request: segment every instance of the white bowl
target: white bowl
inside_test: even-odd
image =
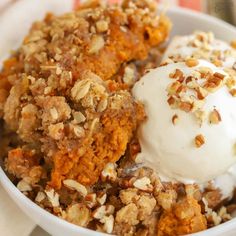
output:
[[[7,177],[2,169],[0,167],[0,180],[3,186],[10,196],[25,213],[27,215],[34,221],[44,229],[51,234],[57,236],[66,236],[64,235],[73,236],[92,236],[107,235],[89,230],[69,223],[49,213],[38,206],[22,194],[12,183]],[[224,22],[206,15],[183,9],[179,8],[173,8],[168,10],[168,14],[172,21],[174,26],[173,27],[172,35],[180,34],[180,35],[192,33],[195,29],[196,30],[212,31],[217,37],[226,41],[230,41],[236,38],[236,28]],[[197,233],[191,235],[198,236],[217,236],[224,235],[231,236],[235,235],[236,229],[236,219],[232,219],[232,220],[220,225],[202,232]]]

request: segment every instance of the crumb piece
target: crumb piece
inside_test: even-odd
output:
[[[179,119],[178,115],[176,113],[174,116],[173,114],[172,120],[172,124],[175,125],[176,125]]]
[[[137,206],[133,203],[131,203],[127,205],[119,210],[116,215],[115,221],[118,223],[126,223],[130,225],[137,225],[139,223],[138,218],[138,210]]]
[[[178,92],[181,88],[181,83],[178,81],[174,81],[176,82],[171,83],[169,87],[167,89],[169,95],[171,96],[177,94],[177,90]]]
[[[169,106],[173,107],[175,103],[176,102],[174,97],[172,96],[170,96],[167,101],[169,105]]]
[[[104,99],[101,99],[97,107],[97,112],[102,112],[106,110],[108,106],[108,99],[106,98],[102,98]]]
[[[71,94],[72,98],[76,101],[78,101],[86,96],[89,91],[91,85],[90,81],[86,80],[78,80],[75,84],[71,90]]]
[[[88,50],[89,54],[95,54],[99,52],[99,50],[100,50],[104,47],[105,43],[103,36],[99,35],[95,35],[92,39],[90,44],[89,51]]]
[[[198,68],[198,71],[202,74],[200,75],[204,76],[208,74],[212,74],[213,72],[211,68],[207,67],[204,67],[202,66]]]
[[[199,63],[199,61],[197,59],[193,58],[188,58],[190,59],[186,59],[185,64],[189,67],[194,67],[198,65]]]
[[[197,200],[198,201],[200,201],[202,197],[202,194],[200,190],[198,185],[188,184],[186,186],[185,184],[185,189],[187,197],[191,197]]]
[[[134,187],[136,187],[138,189],[145,191],[153,191],[153,185],[152,187],[151,182],[149,178],[147,177],[142,177],[144,178],[138,179],[133,183]]]
[[[157,196],[156,198],[159,205],[165,210],[170,210],[172,207],[176,202],[177,198],[177,194],[175,190],[169,189],[171,190],[167,190],[164,192],[160,192]]]
[[[235,62],[232,67],[232,69],[236,71],[236,62]]]
[[[58,207],[60,206],[59,199],[59,194],[57,192],[56,193],[54,189],[49,189],[51,190],[45,190],[45,192],[47,196],[49,201],[53,207]]]
[[[236,88],[234,88],[229,91],[232,96],[235,97],[236,97]]]
[[[197,97],[200,101],[201,100],[205,99],[208,95],[208,91],[206,89],[199,87],[195,89],[197,93]]]
[[[218,72],[215,72],[213,75],[213,76],[218,78],[222,80],[225,78],[225,75]]]
[[[125,235],[129,236],[137,234],[136,233],[136,226],[131,225],[127,223],[119,223],[115,222],[113,233],[113,234],[121,236]]]
[[[105,193],[100,193],[97,197],[97,201],[100,205],[104,205],[107,199],[107,194]]]
[[[43,201],[46,197],[46,194],[45,193],[40,191],[41,192],[38,192],[35,198],[35,201],[39,203]]]
[[[232,219],[231,215],[229,213],[228,215],[227,208],[224,206],[222,206],[218,212],[218,214],[224,222],[225,221]]]
[[[221,117],[219,112],[215,109],[210,113],[209,118],[209,122],[212,124],[219,124],[217,123],[221,122]]]
[[[135,70],[129,66],[125,67],[123,79],[124,83],[131,86],[132,85],[134,84],[135,80]]]
[[[98,33],[102,33],[107,31],[109,26],[109,25],[108,21],[102,20],[96,22],[96,26]]]
[[[180,109],[188,113],[189,112],[192,110],[193,106],[194,105],[189,102],[180,102],[179,107]]]
[[[142,195],[144,196],[141,196],[137,202],[138,210],[139,210],[138,215],[138,220],[143,221],[141,220],[145,220],[148,216],[150,216],[156,205],[156,201],[154,197],[148,196]]]
[[[207,79],[205,85],[204,83],[204,88],[208,91],[212,93],[214,92],[222,86],[222,83],[225,76],[219,73],[214,73],[212,76],[211,74],[209,78],[205,78]]]
[[[198,149],[199,148],[205,143],[205,139],[203,135],[200,134],[196,136],[195,139],[195,145]]]
[[[74,180],[70,179],[67,179],[63,181],[63,184],[67,187],[71,189],[76,190],[78,192],[84,197],[88,194],[88,192],[85,186],[81,184]]]
[[[107,180],[114,181],[117,179],[117,174],[116,169],[117,165],[114,163],[108,163],[103,170],[101,174],[101,177],[103,181]]]
[[[86,119],[86,118],[83,114],[82,112],[74,112],[73,115],[74,121],[73,119],[72,123],[77,124],[79,124],[85,121]]]
[[[29,176],[31,169],[38,166],[38,159],[33,150],[30,151],[24,150],[20,148],[15,148],[17,149],[13,149],[8,152],[8,158],[6,162],[6,167],[9,172],[10,173],[14,175],[18,178],[22,178],[29,177]]]
[[[59,140],[63,138],[64,136],[64,125],[61,121],[61,123],[53,124],[49,125],[48,128],[48,133],[50,137],[56,140]]]
[[[129,188],[127,189],[121,190],[119,196],[123,204],[127,205],[133,202],[138,199],[138,190],[135,188]]]
[[[106,216],[101,219],[100,222],[104,224],[103,227],[103,229],[106,233],[111,234],[113,230],[114,224],[114,216],[112,215],[108,216]]]
[[[170,73],[169,76],[171,79],[177,79],[182,80],[184,76],[183,72],[181,70],[177,69],[176,69],[174,73]]]
[[[106,216],[112,215],[113,214],[115,209],[113,205],[105,205],[98,207],[92,214],[92,215],[95,219],[99,219],[100,220],[104,218]]]
[[[73,131],[74,135],[78,138],[83,138],[85,135],[85,131],[83,127],[82,126],[70,124],[70,127]]]
[[[90,193],[92,194],[87,194],[84,199],[84,200],[86,204],[86,206],[88,206],[90,208],[94,208],[92,207],[96,206],[97,202],[97,198],[96,193]]]
[[[196,78],[192,76],[188,76],[185,81],[186,84],[188,88],[193,89],[195,89],[199,87],[198,82],[197,84]]]
[[[87,226],[91,219],[91,213],[89,209],[85,206],[82,204],[75,204],[71,206],[69,206],[66,210],[66,212],[63,212],[62,217],[64,219],[72,223],[80,226],[85,227]]]
[[[205,214],[208,224],[215,226],[220,224],[222,222],[222,218],[216,213],[218,212],[213,211],[212,208],[209,207],[208,204],[209,206],[207,199],[203,197],[202,200],[203,203],[205,208]]]
[[[17,187],[21,192],[28,192],[32,190],[32,188],[30,184],[23,180],[22,180],[18,182]]]
[[[223,65],[223,64],[221,60],[216,59],[212,61],[213,64],[218,67],[222,67]]]
[[[212,189],[214,190],[209,190],[204,192],[203,194],[203,198],[206,199],[207,203],[208,203],[208,207],[214,209],[218,207],[221,203],[223,199],[222,198],[222,194],[220,190],[218,189]]]

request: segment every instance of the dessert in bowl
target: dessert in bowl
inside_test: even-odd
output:
[[[2,104],[2,112],[4,123],[3,151],[4,167],[10,178],[22,192],[44,209],[74,224],[102,232],[120,235],[182,235],[212,228],[213,233],[218,227],[212,227],[230,219],[234,208],[233,197],[234,184],[228,169],[235,163],[233,149],[234,137],[227,127],[233,125],[231,111],[224,104],[234,104],[233,89],[227,86],[232,71],[228,71],[228,65],[220,65],[221,58],[214,64],[210,57],[197,57],[191,54],[176,57],[169,53],[175,50],[172,42],[173,50],[167,50],[160,65],[161,55],[157,47],[168,38],[170,22],[163,16],[156,17],[154,5],[149,3],[132,1],[120,7],[90,6],[84,5],[75,13],[68,14],[61,17],[47,16],[44,22],[35,24],[19,50],[6,62],[1,75],[6,100]],[[200,106],[195,109],[188,105],[183,109],[179,109],[180,99],[174,108],[168,102],[169,98],[177,95],[170,88],[172,83],[181,81],[185,84],[188,77],[198,78],[197,73],[199,77],[198,89],[202,94],[193,101]],[[41,214],[42,226],[55,235],[74,234],[92,235],[91,231],[70,225],[32,206],[33,217]],[[197,49],[211,46],[212,35],[207,33],[196,33]],[[219,82],[218,91],[206,91],[206,80]],[[218,146],[211,145],[218,133],[224,136]],[[23,196],[17,199],[29,210],[29,202]],[[210,168],[214,154],[218,155],[214,168]],[[185,88],[183,92],[196,92],[197,88]],[[47,225],[46,219],[53,225],[58,224],[59,230]],[[224,181],[233,183],[225,191]],[[201,165],[205,165],[209,172],[202,171]],[[199,115],[207,110],[206,119]],[[209,125],[211,111],[214,122]],[[217,93],[221,94],[223,102],[218,98]],[[171,135],[177,135],[177,140]],[[12,191],[12,185],[7,191]],[[232,52],[235,50],[228,45]],[[228,116],[230,123],[226,122]]]

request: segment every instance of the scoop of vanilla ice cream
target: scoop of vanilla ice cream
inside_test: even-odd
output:
[[[144,104],[147,116],[147,119],[141,126],[138,133],[142,152],[138,154],[136,161],[144,164],[154,169],[163,177],[167,177],[169,180],[180,181],[184,183],[202,183],[213,179],[218,176],[225,173],[236,161],[235,145],[236,141],[236,98],[231,95],[226,86],[222,86],[214,92],[211,92],[204,100],[204,104],[202,108],[206,116],[205,121],[200,124],[193,112],[187,112],[180,109],[174,109],[169,105],[167,101],[169,97],[167,89],[174,80],[170,78],[170,74],[177,70],[181,71],[185,78],[194,75],[199,70],[203,68],[209,68],[214,72],[227,76],[225,72],[214,65],[204,60],[198,60],[199,64],[194,67],[188,67],[184,62],[172,63],[166,65],[152,70],[142,77],[140,81],[136,83],[132,91],[135,98]],[[209,122],[209,115],[215,108],[222,119],[219,123],[215,124]],[[204,138],[204,144],[200,147],[196,147],[195,139],[200,133]],[[178,117],[178,122],[173,122],[173,117]],[[189,95],[190,97],[195,95]]]
[[[232,48],[229,44],[223,41],[216,39],[212,33],[200,32],[195,32],[194,34],[183,36],[175,36],[170,43],[163,57],[163,63],[170,58],[175,60],[180,61],[189,57],[194,57],[200,59],[205,59],[212,62],[217,64],[217,63],[223,67],[231,68],[236,61],[236,50]]]

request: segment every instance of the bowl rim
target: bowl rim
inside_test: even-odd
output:
[[[17,197],[18,201],[22,203],[22,206],[25,205],[29,208],[33,210],[35,213],[40,215],[44,217],[48,222],[52,222],[56,224],[61,224],[64,228],[69,228],[75,232],[81,233],[83,236],[83,233],[90,233],[90,235],[96,235],[100,236],[109,235],[107,234],[101,233],[93,230],[76,225],[71,223],[56,216],[42,208],[23,194],[10,180],[7,176],[1,166],[0,168],[0,181],[2,185],[12,199],[14,201],[13,197]],[[14,196],[10,194],[14,192]],[[18,204],[19,203],[15,203],[21,208]]]
[[[210,22],[211,24],[218,25],[219,28],[222,27],[231,32],[233,35],[234,33],[236,38],[236,26],[232,25],[231,24],[220,19],[204,13],[189,9],[183,8],[178,6],[174,6],[174,7],[169,8],[166,12],[168,16],[168,12],[170,12],[176,14],[181,14],[199,20],[200,17],[202,20]],[[164,9],[162,4],[160,9]],[[210,29],[209,30],[210,32]]]
[[[0,169],[0,181],[5,190],[6,190],[12,199],[21,209],[26,206],[34,211],[34,212],[42,217],[50,223],[51,222],[55,224],[60,224],[64,228],[68,230],[73,232],[87,235],[96,236],[103,236],[111,234],[102,233],[86,228],[73,224],[54,215],[42,208],[28,198],[22,193],[17,188],[10,180],[5,173],[1,166]],[[184,9],[180,7],[172,7],[167,10],[167,16],[168,13],[181,15],[193,18],[193,19],[197,19],[201,18],[204,21],[206,21],[212,24],[216,24],[220,27],[224,27],[225,29],[229,31],[234,34],[236,39],[236,28],[228,23],[214,17],[202,13],[187,9]],[[210,233],[212,234],[217,233],[217,235],[222,234],[228,231],[236,228],[236,217],[224,223],[206,230],[189,235],[194,236],[200,236],[204,233]],[[23,205],[19,206],[19,201]],[[16,198],[19,200],[17,201],[12,198]],[[161,6],[160,9],[164,9]],[[40,223],[39,221],[39,226],[41,226]]]

